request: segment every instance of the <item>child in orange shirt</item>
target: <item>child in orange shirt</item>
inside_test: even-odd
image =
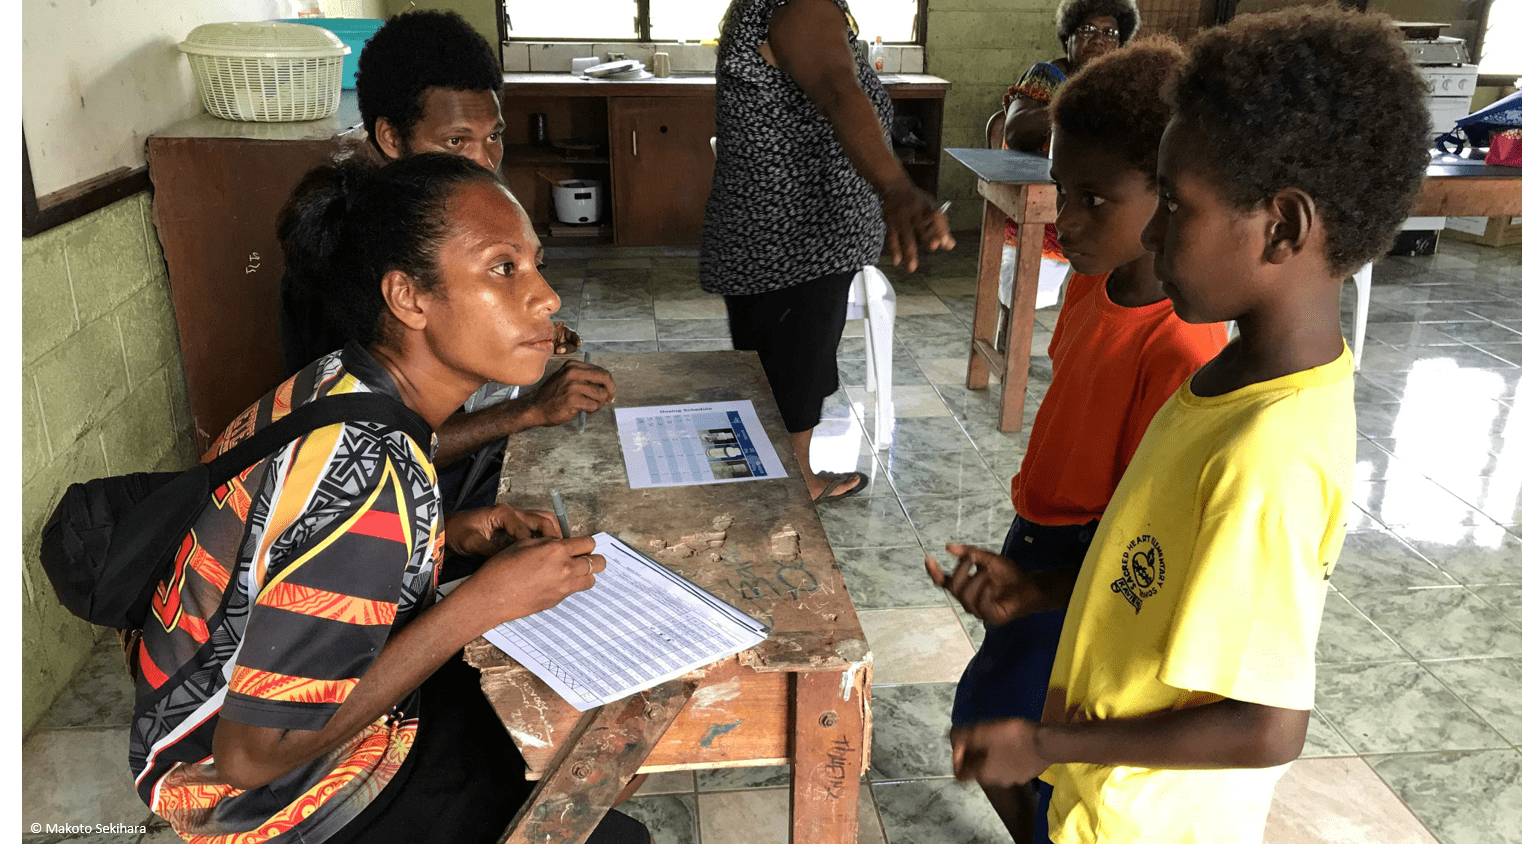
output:
[[[1226,345],[1224,324],[1190,325],[1179,319],[1153,271],[1153,256],[1141,245],[1141,235],[1156,206],[1156,172],[1160,139],[1171,114],[1162,94],[1164,84],[1186,61],[1182,48],[1170,39],[1150,37],[1095,60],[1066,83],[1053,101],[1052,177],[1058,188],[1057,238],[1074,269],[1049,349],[1054,377],[1033,423],[1026,454],[1011,487],[1016,514],[1000,555],[959,544],[946,545],[960,565],[948,579],[927,556],[927,569],[938,584],[955,590],[973,576],[974,567],[1008,567],[1039,585],[1076,574],[1101,516],[1154,413],[1190,374]],[[984,642],[959,682],[952,717],[955,727],[1007,716],[1040,719],[1066,609],[1058,608],[1017,617],[991,618]],[[1037,780],[1033,786],[982,786],[1016,840],[1046,842],[1046,810],[1051,788]]]

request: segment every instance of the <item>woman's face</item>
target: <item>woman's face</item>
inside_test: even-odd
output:
[[[504,187],[492,182],[474,181],[458,189],[447,205],[452,232],[438,253],[438,284],[420,297],[419,304],[426,315],[425,337],[439,361],[476,381],[491,380],[510,385],[529,385],[539,380],[555,345],[551,315],[560,308],[560,299],[539,273],[543,249],[524,211]]]
[[[1066,47],[1066,54],[1071,70],[1075,72],[1089,61],[1118,48],[1120,36],[1119,26],[1116,17],[1109,15],[1096,15],[1087,19],[1075,29],[1068,39]]]

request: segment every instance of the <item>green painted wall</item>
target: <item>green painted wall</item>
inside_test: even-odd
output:
[[[170,302],[166,269],[149,215],[149,195],[144,192],[22,242],[23,282],[22,397],[22,547],[23,731],[32,727],[83,661],[98,634],[59,606],[37,558],[42,527],[67,484],[106,475],[187,467],[194,459],[177,331]]]
[[[387,17],[412,9],[428,9],[451,10],[457,12],[487,39],[488,43],[497,44],[498,38],[494,0],[416,0],[385,0],[385,9]]]
[[[945,106],[942,147],[985,147],[985,124],[992,113],[999,109],[1003,93],[1035,62],[1059,57],[1063,48],[1056,36],[1054,15],[1058,0],[929,0],[926,53],[927,71],[952,82]],[[943,154],[940,176],[940,197],[954,201],[949,213],[953,230],[976,230],[981,226],[982,202],[976,195],[975,180],[967,169]],[[957,248],[977,250],[976,242]]]

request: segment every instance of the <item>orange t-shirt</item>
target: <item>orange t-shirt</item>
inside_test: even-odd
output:
[[[1215,355],[1227,343],[1225,324],[1193,325],[1178,318],[1169,299],[1137,308],[1118,306],[1106,294],[1107,275],[1071,275],[1049,349],[1053,380],[1036,414],[1021,469],[1011,482],[1015,512],[1034,523],[1049,525],[1081,524],[1100,518],[1154,414],[1193,372]]]

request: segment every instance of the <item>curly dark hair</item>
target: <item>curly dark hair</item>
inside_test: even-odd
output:
[[[1346,273],[1385,253],[1412,205],[1424,180],[1432,138],[1423,82],[1400,44],[1400,34],[1389,17],[1381,13],[1361,13],[1329,3],[1241,17],[1224,26],[1203,31],[1190,42],[1191,56],[1170,94],[1182,126],[1204,145],[1199,163],[1227,201],[1240,209],[1256,207],[1284,188],[1297,187],[1309,193],[1325,222],[1329,268],[1335,273]]]
[[[1122,45],[1127,44],[1140,25],[1140,16],[1135,0],[1062,0],[1056,11],[1057,34],[1060,42],[1065,45],[1078,27],[1093,16],[1108,15],[1115,17],[1120,34],[1118,42]]]
[[[461,91],[499,91],[503,81],[497,55],[487,40],[454,11],[420,10],[394,15],[377,31],[360,53],[356,78],[357,96],[363,122],[372,142],[378,145],[375,136],[375,121],[382,116],[407,139],[422,114],[422,93],[431,86]]]
[[[1181,45],[1169,36],[1153,35],[1103,55],[1084,66],[1059,89],[1048,111],[1054,126],[1066,133],[1106,143],[1126,158],[1129,164],[1155,181],[1160,140],[1174,110],[1164,95],[1165,89],[1189,58]]]
[[[403,270],[426,291],[438,282],[437,255],[451,231],[446,206],[460,186],[479,181],[501,184],[496,175],[467,158],[443,153],[426,153],[399,159],[380,167],[359,157],[317,167],[302,177],[280,214],[276,231],[285,257],[284,296],[315,305],[343,338],[368,345],[384,336],[387,313],[380,282],[388,271]]]

